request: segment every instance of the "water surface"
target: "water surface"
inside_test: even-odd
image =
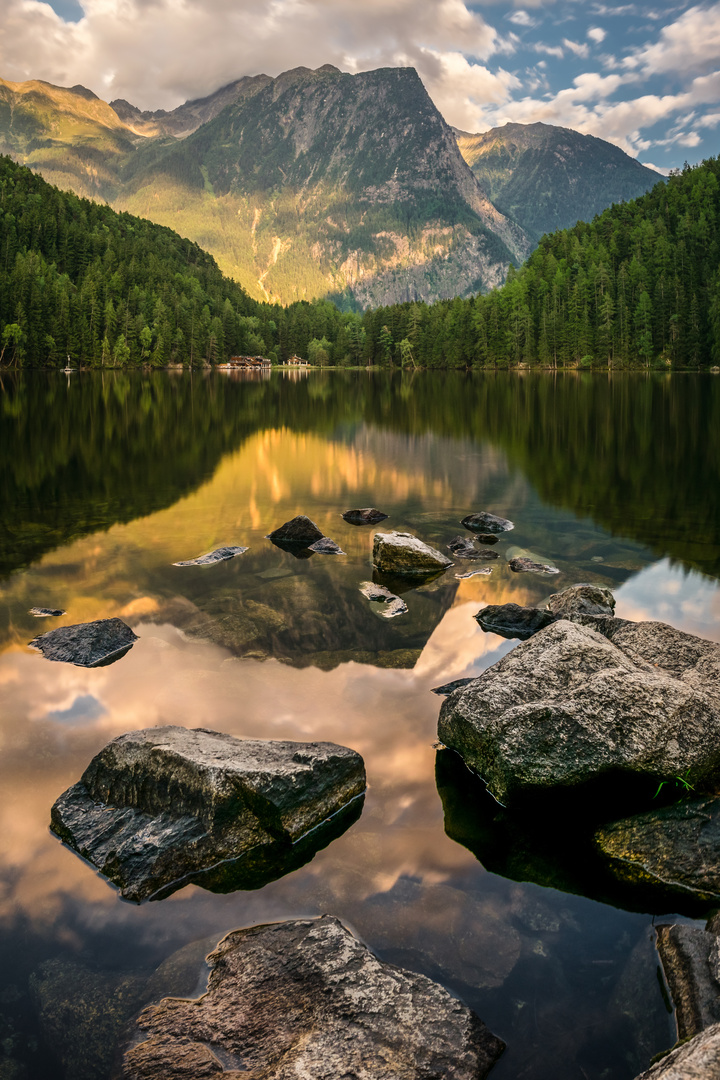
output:
[[[710,376],[491,376],[312,373],[305,378],[229,379],[218,374],[30,373],[3,376],[0,391],[0,747],[0,1076],[21,1080],[104,1080],[112,1074],[115,1044],[138,1007],[167,993],[194,993],[202,983],[202,956],[227,930],[263,921],[330,912],[354,929],[380,956],[436,978],[460,995],[509,1045],[493,1076],[501,1080],[630,1080],[676,1038],[657,976],[653,921],[674,915],[623,898],[573,892],[562,867],[573,860],[573,838],[554,825],[558,864],[505,876],[489,871],[456,836],[455,809],[473,798],[434,747],[439,700],[429,688],[487,668],[516,644],[480,631],[472,616],[486,603],[538,603],[558,588],[588,580],[613,587],[622,617],[659,619],[720,641],[720,484],[720,381]],[[164,901],[132,906],[48,832],[50,806],[108,740],[126,730],[167,723],[207,727],[241,736],[337,741],[365,757],[370,787],[360,820],[302,867],[254,891],[218,894],[190,885]],[[341,511],[373,504],[390,515],[381,528],[408,530],[441,549],[458,533],[464,514],[483,508],[515,521],[489,577],[455,578],[472,565],[460,562],[427,586],[403,586],[408,615],[384,621],[357,590],[371,575],[372,530],[344,523]],[[125,618],[140,639],[122,661],[94,671],[46,661],[26,644],[43,629],[111,616]],[[308,514],[347,554],[297,559],[263,537],[297,512]],[[533,553],[562,570],[552,579],[509,572],[505,555],[516,548]],[[250,547],[244,556],[211,568],[176,568],[172,563],[230,543]],[[26,613],[34,605],[68,610],[60,620],[39,620]]]

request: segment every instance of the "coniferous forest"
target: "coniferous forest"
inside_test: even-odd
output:
[[[673,175],[640,199],[611,207],[593,221],[547,235],[521,269],[510,269],[505,285],[489,294],[431,304],[411,302],[362,313],[342,310],[329,301],[299,302],[286,307],[256,302],[236,283],[222,275],[212,257],[171,230],[56,189],[25,168],[0,158],[0,365],[9,366],[103,366],[219,363],[233,354],[263,354],[278,363],[296,352],[318,365],[375,365],[432,368],[585,367],[698,369],[720,363],[720,160],[712,159]]]

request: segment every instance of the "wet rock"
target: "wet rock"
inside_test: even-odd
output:
[[[277,858],[278,843],[288,849],[364,792],[366,784],[362,758],[352,750],[329,743],[300,743],[260,740],[241,740],[215,732],[168,726],[131,732],[112,741],[91,762],[80,780],[53,804],[50,828],[115,884],[125,898],[138,901],[161,895],[242,856]],[[243,874],[245,865],[229,868]]]
[[[461,580],[471,578],[475,576],[482,575],[489,576],[492,572],[492,568],[484,568],[480,568],[463,573],[456,573],[454,577]]]
[[[482,544],[493,545],[498,543],[499,538],[497,535],[490,533],[481,533],[476,536],[476,541]]]
[[[166,999],[140,1014],[138,1035],[148,1035],[125,1052],[123,1080],[170,1080],[245,1072],[271,1080],[290,1080],[301,1075],[321,1080],[352,1076],[358,1080],[376,1080],[380,1077],[419,1080],[451,1075],[458,1080],[477,1080],[485,1076],[502,1052],[504,1046],[471,1011],[430,979],[381,962],[332,916],[255,927],[230,933],[207,959],[211,967],[207,993],[196,1001]]]
[[[620,880],[631,884],[648,885],[666,892],[693,896],[702,901],[720,902],[720,797],[706,797],[686,800],[614,822],[598,829],[595,839],[598,849],[607,861],[610,871]]]
[[[667,628],[668,634],[646,628],[662,624],[630,624],[615,618],[583,616],[601,622],[613,640],[580,623],[560,620],[538,632],[486,671],[468,687],[453,694],[442,705],[438,729],[439,740],[458,753],[484,779],[494,797],[506,805],[539,795],[576,792],[591,784],[599,796],[605,787],[617,807],[624,797],[648,806],[659,781],[685,775],[693,785],[710,784],[720,773],[720,704],[716,693],[720,671],[720,646]]]
[[[676,1015],[678,1039],[683,1040],[692,1037],[713,1024],[720,1022],[720,958],[718,938],[705,930],[685,924],[661,925],[656,928],[657,946]]]
[[[609,589],[589,584],[577,584],[550,596],[547,602],[547,609],[557,618],[572,618],[575,614],[594,615],[613,615],[615,607],[615,598]]]
[[[636,1078],[636,1080],[714,1080],[720,1076],[720,1024],[715,1024],[662,1058],[648,1070]]]
[[[327,537],[323,537],[309,546],[308,550],[321,554],[335,554],[344,555],[345,553],[336,542]]]
[[[32,607],[28,613],[36,617],[59,617],[66,614],[66,611],[62,609],[51,609],[36,607]]]
[[[303,514],[290,519],[265,537],[273,541],[307,547],[324,538],[323,534],[316,524]]]
[[[362,508],[344,512],[342,516],[345,521],[351,524],[358,526],[373,524],[377,524],[389,516],[374,508]]]
[[[554,574],[560,573],[559,569],[549,564],[544,564],[522,556],[517,556],[509,560],[508,564],[511,570],[516,573],[527,572]]]
[[[488,605],[476,614],[475,619],[484,631],[494,633],[506,638],[517,638],[525,640],[556,620],[551,613],[535,607],[523,606],[512,603],[500,605]]]
[[[514,529],[514,524],[508,520],[486,512],[478,512],[465,517],[461,522],[464,527],[475,532],[484,532],[494,534],[503,533]]]
[[[216,549],[211,552],[193,559],[175,562],[172,565],[180,567],[189,566],[202,566],[213,565],[220,562],[229,560],[246,552],[249,548],[238,546],[229,546]]]
[[[452,562],[438,550],[431,547],[408,532],[375,533],[373,548],[373,563],[379,571],[392,574],[421,576],[437,572],[451,566]]]
[[[459,688],[465,686],[474,680],[475,676],[458,679],[453,681],[431,689],[431,692],[441,696],[447,696],[449,695]]]
[[[129,626],[119,618],[113,618],[58,628],[41,635],[29,642],[30,647],[38,649],[47,660],[66,662],[85,667],[97,667],[109,665],[122,658],[129,650],[138,638]]]
[[[475,545],[474,541],[461,536],[457,536],[448,543],[447,547],[456,558],[476,560],[490,560],[499,558],[499,554],[493,550],[479,548]]]
[[[359,585],[359,590],[366,598],[372,602],[382,603],[383,607],[379,613],[385,618],[392,618],[408,612],[408,608],[404,601],[385,587],[372,582],[364,582]]]

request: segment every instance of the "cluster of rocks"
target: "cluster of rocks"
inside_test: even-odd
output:
[[[444,696],[437,732],[443,746],[457,753],[500,807],[506,836],[513,836],[531,806],[535,822],[545,811],[548,822],[562,818],[588,823],[584,840],[606,875],[631,896],[655,897],[660,910],[667,903],[696,912],[720,902],[720,645],[657,622],[634,622],[614,617],[614,599],[608,590],[580,584],[550,597],[543,609],[510,605],[484,608],[476,617],[482,628],[523,642],[477,678],[458,680],[434,691]],[[704,931],[685,926],[660,927],[658,945],[677,1016],[679,1040],[691,1039],[654,1065],[643,1077],[683,1080],[720,1074],[720,917]]]

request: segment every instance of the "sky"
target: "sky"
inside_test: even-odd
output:
[[[633,156],[663,172],[716,155],[720,149],[720,3],[605,4],[599,0],[488,0],[484,4],[463,0],[50,0],[0,0],[0,77],[15,82],[36,78],[64,86],[83,84],[104,99],[124,98],[143,109],[172,108],[188,99],[203,96],[244,75],[274,74],[301,65],[313,68],[330,63],[349,73],[385,66],[414,66],[446,121],[463,130],[478,133],[509,122],[558,124],[611,141]]]

